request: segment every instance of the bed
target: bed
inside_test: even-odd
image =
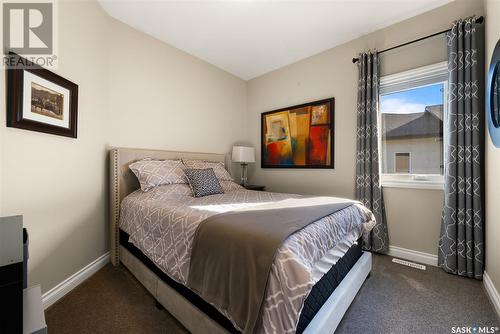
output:
[[[179,184],[159,187],[143,193],[135,176],[128,167],[131,163],[145,158],[164,159],[192,159],[225,162],[225,154],[220,154],[117,148],[110,151],[111,209],[111,261],[115,266],[121,263],[133,274],[158,301],[192,333],[218,333],[239,332],[243,328],[234,315],[221,305],[202,297],[196,289],[187,287],[190,264],[191,242],[199,224],[212,216],[219,217],[225,213],[264,207],[270,203],[282,203],[302,199],[297,195],[250,191],[233,183],[223,184],[225,194],[193,198],[187,185]],[[374,226],[373,216],[367,209],[356,203],[320,219],[289,236],[278,249],[271,267],[259,316],[251,331],[258,333],[284,332],[311,333],[334,331],[371,269],[371,254],[361,251],[361,236]]]

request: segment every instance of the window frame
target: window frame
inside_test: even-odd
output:
[[[381,77],[380,79],[379,100],[382,95],[400,92],[420,87],[442,83],[444,100],[443,107],[443,128],[448,111],[448,107],[447,98],[449,90],[448,75],[448,65],[446,61]],[[380,154],[379,164],[380,176],[380,183],[382,187],[410,188],[423,189],[444,189],[444,175],[432,174],[392,173],[382,173],[382,160],[384,157],[382,151],[382,131],[381,112],[379,107],[377,111],[378,134],[378,146]],[[446,133],[443,129],[443,164],[446,166],[446,159],[445,150],[447,138]]]

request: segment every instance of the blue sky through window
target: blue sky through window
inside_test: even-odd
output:
[[[443,104],[443,83],[414,88],[404,91],[382,95],[380,98],[380,111],[383,113],[403,113],[401,114],[411,113],[424,112],[426,106],[432,105]]]

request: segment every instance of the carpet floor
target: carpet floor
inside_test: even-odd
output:
[[[391,262],[392,257],[375,255],[371,277],[366,281],[337,329],[336,333],[451,333],[454,326],[477,326],[500,327],[499,321],[483,288],[482,282],[446,274],[436,267],[429,267],[424,271],[403,266]],[[131,274],[122,266],[116,268],[107,265],[47,310],[45,314],[49,333],[53,334],[66,333],[93,333],[97,334],[134,333],[187,333],[186,329],[166,311],[157,309],[153,298]]]

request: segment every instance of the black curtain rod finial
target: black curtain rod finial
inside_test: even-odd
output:
[[[352,63],[355,63],[359,61],[359,58],[352,58]]]

